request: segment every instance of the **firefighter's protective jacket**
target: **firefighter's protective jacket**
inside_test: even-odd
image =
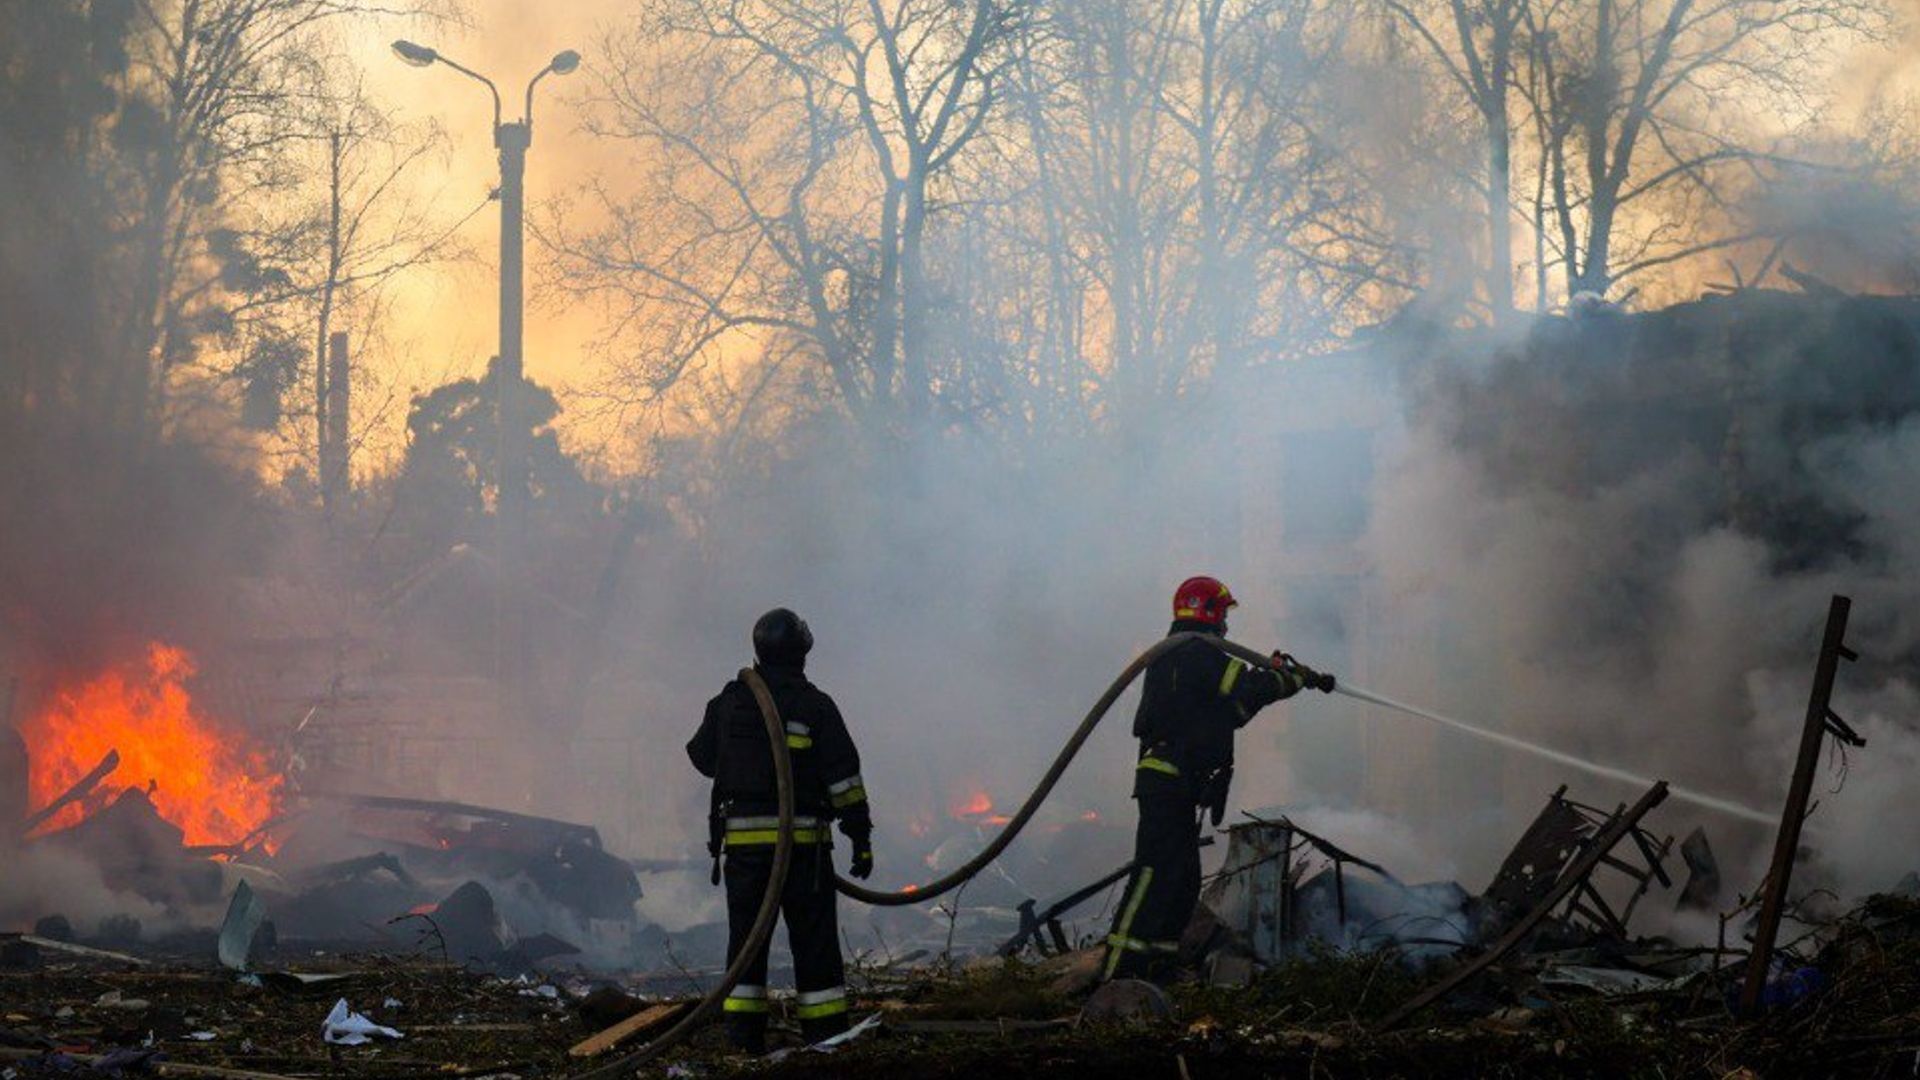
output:
[[[826,843],[828,823],[837,820],[843,833],[860,847],[870,839],[872,824],[857,750],[833,700],[807,679],[802,668],[761,663],[755,669],[766,682],[784,724],[794,784],[796,842]],[[694,768],[713,780],[711,803],[715,845],[731,848],[774,843],[777,827],[778,797],[772,753],[758,705],[747,685],[735,678],[707,704],[702,724],[686,748]]]
[[[1201,641],[1191,641],[1157,658],[1148,668],[1132,732],[1140,741],[1134,797],[1179,796],[1199,805],[1224,805],[1234,759],[1234,734],[1264,706],[1296,694],[1303,687],[1300,678],[1253,667]],[[1168,635],[1192,632],[1219,634],[1220,629],[1197,621],[1175,620]]]

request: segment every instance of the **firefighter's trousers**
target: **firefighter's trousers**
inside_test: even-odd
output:
[[[1199,807],[1189,798],[1170,795],[1142,795],[1137,799],[1139,815],[1134,853],[1135,865],[1122,895],[1109,938],[1103,972],[1105,978],[1154,978],[1162,976],[1176,964],[1180,941],[1197,904],[1201,883]]]
[[[795,971],[796,994],[795,1011],[806,1041],[815,1042],[846,1030],[848,1005],[837,928],[837,907],[829,844],[823,841],[796,844],[781,902],[781,917],[785,923]],[[732,963],[748,937],[772,874],[773,844],[736,845],[729,843],[725,855],[724,875],[729,919],[728,964]],[[769,938],[724,1003],[727,1032],[732,1045],[752,1053],[764,1052],[769,1009],[767,985]]]

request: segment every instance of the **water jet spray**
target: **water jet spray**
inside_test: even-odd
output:
[[[1334,689],[1345,696],[1433,722],[1457,731],[1595,775],[1643,788],[1653,785],[1654,779],[1621,768],[1590,760],[1509,734],[1493,730],[1404,703],[1346,682],[1338,682]],[[1672,798],[1700,807],[1761,824],[1772,825],[1776,823],[1775,816],[1737,802],[1669,783],[1669,792]]]

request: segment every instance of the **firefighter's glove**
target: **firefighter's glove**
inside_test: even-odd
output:
[[[1336,685],[1335,676],[1318,672],[1300,662],[1289,654],[1276,652],[1273,657],[1278,667],[1296,680],[1302,689],[1317,689],[1324,693],[1332,693]]]
[[[852,877],[862,880],[868,879],[872,874],[874,863],[874,859],[870,842],[864,841],[858,841],[855,846],[849,872]]]

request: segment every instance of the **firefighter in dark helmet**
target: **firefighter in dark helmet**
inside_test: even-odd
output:
[[[1140,740],[1134,792],[1139,811],[1133,868],[1112,926],[1103,970],[1105,977],[1156,977],[1172,965],[1200,893],[1200,812],[1207,809],[1215,826],[1223,816],[1232,773],[1235,732],[1265,706],[1309,687],[1331,692],[1335,680],[1276,654],[1276,670],[1260,670],[1197,639],[1175,647],[1150,664],[1132,732]],[[1174,595],[1171,634],[1192,633],[1225,636],[1228,610],[1238,603],[1224,584],[1211,577],[1193,577],[1182,583]]]
[[[794,850],[781,904],[795,966],[796,1014],[809,1043],[846,1031],[848,1024],[843,962],[840,954],[829,826],[836,821],[853,848],[850,873],[863,880],[872,872],[871,820],[857,751],[834,701],[806,678],[803,665],[814,641],[806,622],[782,607],[764,614],[752,629],[757,672],[765,681],[784,724],[794,786]],[[778,800],[774,766],[763,719],[749,687],[736,678],[708,703],[702,724],[686,749],[697,771],[712,779],[710,845],[719,878],[722,853],[729,920],[729,964],[743,948],[770,880],[778,825]],[[752,1053],[764,1053],[769,1004],[767,993],[768,947],[765,943],[723,1005],[728,1035],[734,1046]]]

